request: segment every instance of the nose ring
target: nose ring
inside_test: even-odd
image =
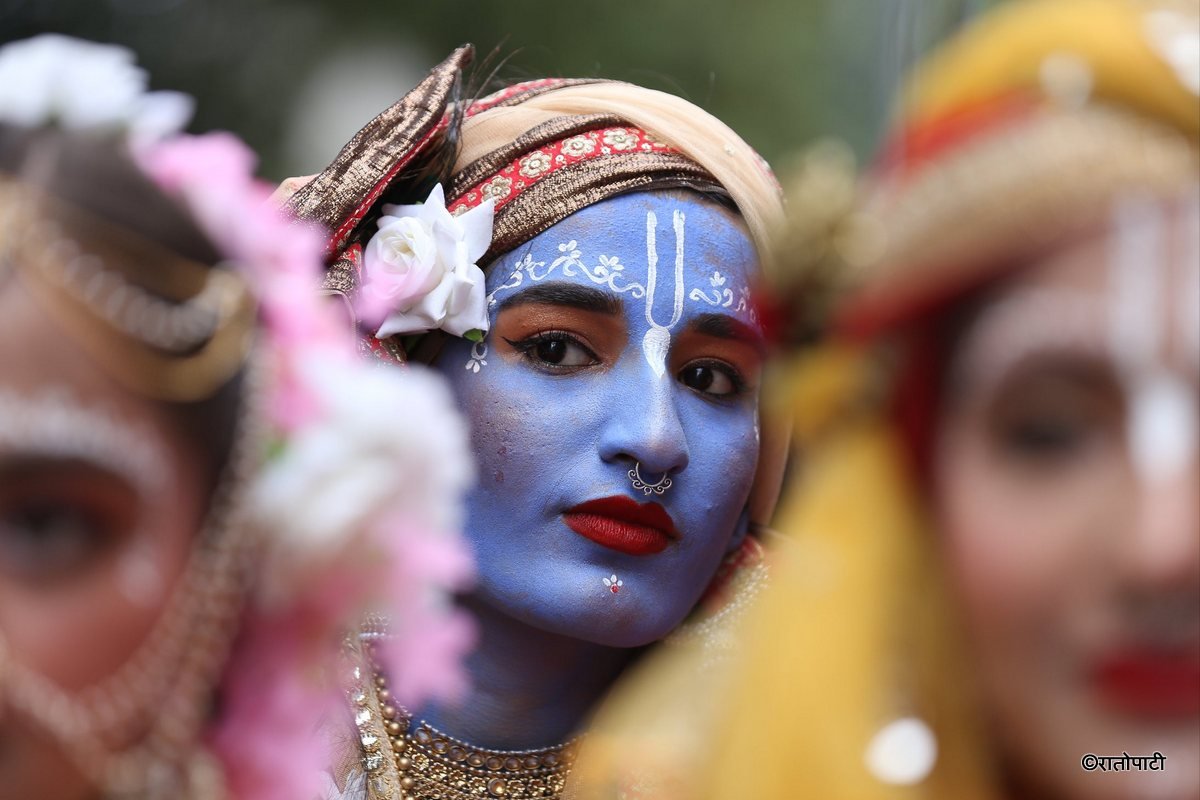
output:
[[[647,496],[653,493],[657,495],[661,495],[672,486],[672,482],[667,473],[663,473],[662,478],[656,483],[651,484],[642,479],[640,475],[640,463],[635,460],[635,467],[627,472],[628,477],[631,479],[634,490],[641,490]]]

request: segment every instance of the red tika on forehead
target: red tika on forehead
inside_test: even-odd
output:
[[[531,151],[512,161],[496,173],[469,187],[458,197],[451,200],[447,209],[454,215],[462,214],[490,199],[494,200],[497,210],[513,200],[530,187],[559,170],[569,166],[603,157],[655,152],[673,154],[678,152],[643,130],[628,125],[601,128],[567,137]]]

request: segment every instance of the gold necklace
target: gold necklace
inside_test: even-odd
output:
[[[364,649],[371,676],[370,685],[360,685],[353,695],[364,769],[376,794],[389,800],[479,800],[483,798],[497,798],[554,800],[562,795],[575,757],[578,738],[552,748],[511,751],[480,748],[445,734],[425,723],[417,722],[393,701],[387,684],[369,645]],[[394,765],[396,781],[388,780]]]

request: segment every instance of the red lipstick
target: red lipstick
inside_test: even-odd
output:
[[[626,496],[613,496],[579,504],[564,513],[562,517],[569,528],[588,539],[617,551],[632,555],[648,555],[660,552],[680,536],[669,514],[657,503],[640,504]]]
[[[1136,716],[1174,718],[1200,715],[1200,659],[1197,655],[1135,649],[1113,653],[1098,663],[1092,674],[1092,684],[1104,704],[1116,710]]]

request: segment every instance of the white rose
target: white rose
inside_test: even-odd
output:
[[[396,308],[406,308],[414,304],[409,301],[427,294],[441,282],[446,270],[438,255],[433,236],[432,224],[414,217],[383,216],[379,221],[379,230],[367,245],[364,256],[368,269],[370,291],[390,299]]]
[[[443,188],[438,184],[423,205],[384,206],[379,228],[364,252],[364,269],[367,279],[365,291],[389,301],[390,310],[375,333],[378,339],[397,334],[416,333],[439,329],[459,337],[474,329],[487,331],[488,322],[483,272],[476,263],[486,252],[491,242],[494,202],[490,200],[456,218],[446,210]]]

